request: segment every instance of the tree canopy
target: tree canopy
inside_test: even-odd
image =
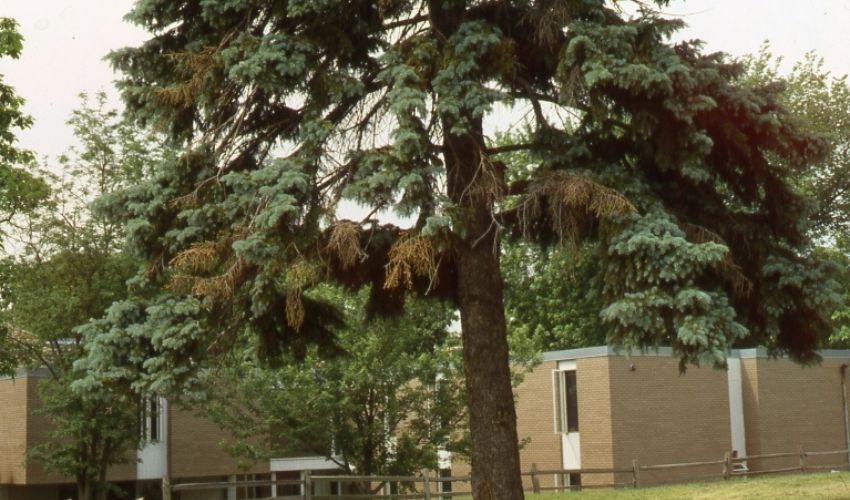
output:
[[[88,377],[78,388],[125,382],[140,390],[170,390],[192,382],[204,358],[227,350],[243,333],[261,337],[264,354],[303,353],[310,343],[333,346],[333,308],[313,291],[325,280],[369,291],[368,314],[398,313],[408,293],[449,299],[460,309],[471,435],[474,497],[522,498],[498,247],[506,234],[545,244],[591,239],[600,242],[602,317],[610,342],[634,349],[668,342],[682,361],[722,365],[731,342],[757,343],[800,360],[812,360],[818,340],[829,327],[829,310],[836,297],[827,270],[813,254],[806,222],[809,206],[789,179],[828,152],[826,139],[799,126],[778,100],[779,89],[771,84],[748,86],[739,82],[743,67],[719,54],[704,54],[698,42],[669,43],[670,35],[683,25],[649,9],[667,1],[643,2],[631,17],[606,1],[341,0],[143,0],[128,17],[152,33],[144,45],[115,52],[110,58],[124,76],[119,85],[134,120],[164,129],[187,145],[186,152],[111,204],[113,213],[129,217],[128,233],[136,254],[146,262],[136,297],[114,304],[105,317],[88,325]],[[530,139],[500,146],[488,146],[484,121],[505,119],[497,103],[526,112]],[[519,176],[507,175],[500,154],[533,150],[539,159]],[[342,200],[358,202],[370,215],[347,221],[337,210]],[[384,223],[375,215],[387,209],[414,220],[408,228]]]
[[[31,166],[34,160],[32,153],[17,146],[16,132],[23,130],[31,126],[33,120],[22,111],[23,99],[17,95],[12,87],[4,83],[2,74],[0,76],[0,238],[4,233],[4,227],[13,222],[14,216],[22,211],[36,207],[47,196],[47,187],[41,180],[31,174],[25,167]],[[17,24],[13,19],[0,17],[0,58],[9,57],[15,59],[19,58],[23,47],[23,39],[17,30]]]
[[[31,119],[22,112],[23,99],[16,95],[14,89],[3,82],[3,75],[0,75],[0,250],[5,250],[4,243],[7,232],[14,223],[17,215],[24,211],[35,209],[48,193],[48,188],[42,180],[32,175],[25,167],[31,166],[34,159],[32,153],[18,147],[16,133],[31,126]],[[20,366],[27,354],[15,343],[7,325],[0,323],[0,374],[10,373]],[[13,19],[0,17],[0,58],[9,57],[15,59],[19,57],[23,47],[23,40],[17,29],[17,24]],[[0,281],[0,299],[5,299],[9,290],[3,290]]]

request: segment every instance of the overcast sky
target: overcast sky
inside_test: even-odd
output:
[[[26,41],[22,58],[18,61],[0,60],[0,73],[27,100],[26,111],[36,119],[35,127],[19,136],[23,145],[43,155],[55,156],[71,145],[72,137],[64,122],[78,102],[76,96],[81,92],[111,91],[115,76],[102,58],[109,50],[139,43],[146,34],[121,20],[133,4],[133,0],[0,0],[0,16],[17,18]],[[775,53],[783,55],[789,63],[801,59],[805,51],[814,50],[826,59],[826,67],[838,75],[850,72],[850,0],[675,0],[664,12],[681,17],[691,26],[680,38],[698,38],[706,41],[708,50],[719,50],[738,55],[754,52],[764,40],[770,40]]]

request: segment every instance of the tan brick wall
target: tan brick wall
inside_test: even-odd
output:
[[[453,457],[451,467],[452,477],[469,477],[471,473],[471,469],[470,464],[466,461]],[[471,492],[471,482],[453,482],[452,487],[454,492]]]
[[[614,463],[614,451],[610,375],[610,357],[604,357],[585,358],[576,360],[576,373],[577,399],[579,414],[579,428],[582,469],[611,469]],[[613,474],[586,474],[581,477],[583,485],[611,484],[614,480]]]
[[[514,389],[516,409],[518,437],[522,446],[520,453],[521,467],[522,472],[529,472],[535,463],[539,470],[561,469],[561,450],[560,435],[554,432],[554,421],[552,373],[557,367],[557,362],[542,362],[532,371],[525,374],[522,382]],[[455,458],[452,463],[452,476],[469,476],[471,468],[468,462]],[[541,487],[554,486],[554,475],[541,476]],[[469,492],[469,483],[455,483],[453,487],[456,492]],[[525,489],[531,489],[531,478],[524,475],[523,480]]]
[[[554,469],[561,469],[561,448],[559,435],[554,432],[553,415],[552,371],[558,366],[555,362],[544,362],[525,374],[521,383],[514,389],[516,406],[518,438],[523,445],[520,452],[521,470],[526,473],[531,470],[532,464],[536,464],[539,470]],[[468,476],[471,471],[470,463],[455,457],[452,463],[452,477]],[[469,483],[453,483],[454,492],[470,492]],[[541,486],[554,485],[552,475],[541,479]],[[531,481],[529,476],[523,476],[524,488],[531,489]]]
[[[227,453],[221,446],[221,442],[229,442],[233,440],[232,434],[220,428],[209,419],[191,410],[169,406],[170,423],[171,427],[169,435],[171,441],[170,452],[171,470],[172,478],[230,475],[240,472],[238,461]],[[269,472],[269,461],[262,461],[246,472],[265,473]]]
[[[0,484],[24,484],[26,480],[26,470],[24,466],[26,449],[27,393],[28,378],[2,378],[0,382]]]
[[[561,450],[560,435],[554,432],[554,419],[552,377],[552,371],[558,367],[556,362],[544,362],[525,375],[522,383],[515,389],[518,437],[523,446],[521,450],[521,471],[526,472],[531,470],[533,464],[537,465],[538,470],[561,469]],[[541,486],[550,486],[553,476],[545,476],[541,478]],[[530,477],[524,476],[525,487],[531,488]]]
[[[607,357],[603,356],[576,360],[582,468],[630,468],[633,457],[645,465],[720,460],[731,447],[727,373],[722,370],[690,367],[684,375],[679,375],[677,359],[663,356]],[[763,358],[743,358],[741,362],[743,407],[748,454],[794,452],[801,446],[810,451],[835,450],[845,448],[839,366],[850,358],[826,358],[821,366],[801,367],[788,360],[770,360]],[[535,369],[518,389],[517,413],[519,438],[529,437],[530,441],[522,451],[523,471],[535,461],[540,469],[560,467],[560,439],[553,431],[552,370],[556,369],[557,362],[546,362]],[[701,476],[721,478],[722,465],[712,465],[673,471],[641,471],[641,481],[643,485],[684,480]],[[795,457],[788,460],[750,461],[753,470],[799,465]],[[585,475],[581,478],[584,485],[612,482],[611,475]],[[807,458],[811,465],[842,462],[845,456]],[[467,464],[454,462],[452,474],[460,476],[470,472]],[[631,473],[616,476],[616,482],[631,482]]]
[[[677,359],[670,357],[643,356],[630,358],[610,357],[610,373],[615,468],[631,468],[632,458],[645,465],[720,460],[729,449],[731,441],[727,378],[725,370],[690,367],[685,374],[679,374]],[[721,477],[722,465],[664,471],[646,471],[641,474],[641,484],[650,484],[677,481],[705,476]],[[631,474],[619,474],[617,482],[631,482]]]
[[[850,363],[850,358],[825,358],[820,366],[803,367],[785,359],[771,359],[760,358],[743,360],[750,367],[757,366],[758,374],[757,383],[751,384],[757,397],[757,408],[744,408],[755,413],[746,417],[748,455],[771,453],[794,452],[801,446],[806,450],[815,451],[839,450],[845,448],[844,421],[840,367],[842,363]],[[799,465],[798,458],[783,459],[767,459],[748,463],[751,469],[769,469]],[[831,457],[809,458],[811,464],[834,464],[846,461],[846,456],[836,455]]]
[[[40,406],[36,377],[21,377],[14,379],[0,379],[0,461],[0,484],[47,484],[73,482],[72,478],[65,478],[46,474],[42,465],[35,462],[24,465],[27,447],[47,441],[51,429],[48,417],[36,413]],[[172,473],[174,478],[230,475],[239,472],[237,461],[229,456],[219,445],[221,441],[232,439],[231,435],[215,426],[210,420],[197,416],[191,411],[171,408],[170,412],[172,420],[171,446]],[[136,475],[135,450],[131,463],[118,465],[110,469],[108,477],[111,481],[133,480]],[[262,462],[248,472],[259,473],[268,472],[268,462]]]
[[[559,366],[555,360],[539,364],[532,372],[526,374],[522,382],[515,390],[518,434],[520,441],[525,443],[521,451],[521,467],[523,472],[529,472],[533,463],[541,470],[558,470],[562,468],[562,452],[561,435],[555,432],[554,423],[553,371]],[[613,463],[613,442],[611,422],[610,387],[608,383],[609,360],[604,357],[577,359],[576,368],[582,468],[610,468]],[[611,483],[611,474],[589,474],[582,477],[583,484],[589,485]],[[452,465],[452,475],[457,476],[469,475],[470,470],[469,464],[455,459]],[[557,485],[554,474],[540,475],[540,483],[543,488]],[[531,489],[530,477],[524,476],[524,486]],[[467,491],[464,485],[456,484],[455,491]]]

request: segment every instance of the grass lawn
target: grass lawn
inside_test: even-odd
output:
[[[790,499],[807,498],[830,499],[850,499],[850,472],[834,473],[818,473],[744,478],[737,478],[727,481],[723,481],[643,488],[639,489],[587,489],[580,492],[564,493],[545,493],[537,495],[527,494],[527,500],[582,499],[706,499]]]

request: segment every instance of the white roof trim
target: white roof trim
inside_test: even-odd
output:
[[[45,377],[49,375],[49,371],[45,368],[39,368],[34,370],[24,369],[17,369],[13,375],[4,375],[0,374],[0,380],[34,377]]]
[[[335,462],[323,456],[314,456],[310,457],[275,458],[270,459],[270,472],[284,472],[310,470],[332,470],[339,469],[339,465]]]
[[[610,346],[591,347],[543,352],[543,361],[555,361],[562,360],[613,356],[636,357],[669,357],[674,355],[671,347],[648,348],[644,350],[634,350],[630,352],[623,348],[617,348]],[[768,358],[768,351],[763,347],[744,349],[731,349],[728,357],[743,359],[756,358]],[[823,358],[850,358],[850,349],[829,349],[816,352]]]

